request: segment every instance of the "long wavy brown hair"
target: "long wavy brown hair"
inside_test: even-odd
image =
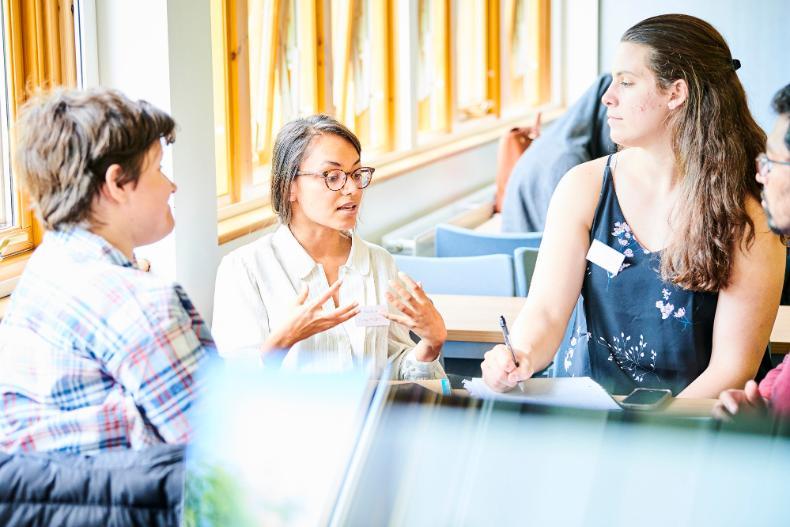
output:
[[[739,63],[733,59],[727,43],[715,28],[703,20],[688,15],[670,14],[645,19],[626,31],[621,41],[649,46],[649,66],[657,77],[660,88],[666,89],[676,80],[683,79],[688,86],[688,99],[668,120],[677,169],[681,179],[681,193],[673,215],[673,237],[662,254],[660,271],[663,279],[690,290],[716,292],[729,284],[735,251],[752,246],[755,236],[754,225],[746,210],[746,202],[749,196],[759,200],[760,190],[754,176],[755,158],[764,148],[766,137],[749,112],[744,90],[736,73]]]

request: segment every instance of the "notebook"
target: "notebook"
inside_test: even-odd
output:
[[[567,407],[597,410],[621,410],[621,408],[607,392],[597,383],[589,377],[567,377],[563,378],[532,378],[522,382],[513,390],[502,393],[494,391],[479,377],[464,381],[464,387],[472,397],[541,405]]]

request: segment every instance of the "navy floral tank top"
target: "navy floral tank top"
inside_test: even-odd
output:
[[[582,289],[582,297],[565,338],[555,360],[554,376],[590,376],[613,394],[626,394],[637,387],[668,388],[676,395],[704,371],[710,360],[714,319],[719,293],[692,292],[662,281],[659,270],[661,252],[649,252],[639,244],[624,217],[615,192],[610,165],[611,155],[605,167],[602,187],[591,230],[591,241],[597,240],[622,253],[625,257],[618,273],[613,275],[602,267],[588,261]]]

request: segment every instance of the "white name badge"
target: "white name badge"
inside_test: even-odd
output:
[[[617,275],[625,258],[624,254],[603,243],[596,239],[592,243],[586,257],[587,260],[603,268],[613,276]]]
[[[384,303],[380,305],[360,306],[360,311],[354,318],[357,327],[365,327],[388,326],[391,322],[381,314],[387,311],[387,307]]]

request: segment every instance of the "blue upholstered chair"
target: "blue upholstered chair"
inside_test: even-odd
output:
[[[449,294],[495,296],[514,296],[516,285],[514,275],[513,256],[503,254],[492,254],[484,256],[437,258],[394,255],[398,269],[423,284],[424,289],[430,294]],[[469,376],[480,376],[480,363],[484,353],[494,345],[488,343],[447,341],[442,350],[446,372]],[[497,313],[492,313],[492,317],[496,317]]]
[[[514,267],[516,287],[516,295],[525,297],[527,296],[534,271],[538,255],[538,249],[529,247],[518,247],[514,253]]]
[[[516,288],[514,274],[513,257],[505,254],[491,254],[484,256],[437,258],[431,257],[419,257],[398,255],[394,256],[398,269],[423,284],[425,291],[430,294],[453,294],[495,296],[514,296]]]
[[[524,233],[504,233],[494,234],[477,232],[473,230],[446,224],[439,224],[436,230],[435,244],[437,257],[481,256],[479,255],[502,254],[513,255],[515,249],[522,247],[537,248],[541,244],[542,232]]]

